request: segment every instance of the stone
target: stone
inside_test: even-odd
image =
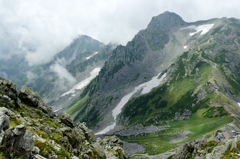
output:
[[[39,154],[40,153],[40,149],[36,146],[35,145],[32,149],[32,152],[35,154]]]
[[[26,129],[24,125],[18,125],[17,128],[16,126],[12,132],[16,135],[20,135],[25,132]]]
[[[2,130],[0,130],[0,145],[2,145],[2,143],[4,136],[4,131]]]
[[[5,113],[0,111],[0,132],[2,130],[6,131],[4,130],[8,129],[10,121],[10,120],[9,116],[5,114]]]
[[[53,151],[50,155],[49,153],[48,159],[58,159],[58,157]]]
[[[84,137],[85,135],[87,139],[88,137],[88,141],[89,140],[93,139],[94,135],[93,131],[87,128],[85,124],[86,123],[78,123],[77,122],[76,127],[80,129],[84,132]]]
[[[43,102],[41,98],[38,93],[32,90],[32,88],[29,88],[25,86],[23,86],[20,91],[19,93],[19,97],[21,101],[29,105],[29,106],[38,107],[39,103],[42,102]]]
[[[60,112],[58,115],[59,119],[60,117],[61,122],[65,124],[67,126],[71,128],[75,127],[74,126],[73,122],[70,116],[64,112]]]
[[[20,100],[30,106],[35,107],[40,109],[45,113],[47,113],[50,117],[54,117],[55,116],[54,112],[53,112],[51,107],[45,104],[43,100],[37,92],[36,92],[31,88],[24,86],[20,89],[19,96]]]
[[[17,103],[17,98],[18,94],[16,89],[16,85],[11,82],[8,80],[2,77],[0,77],[0,92],[4,94],[10,98]]]
[[[106,155],[105,155],[103,147],[98,143],[96,142],[92,144],[93,147],[97,153],[100,158],[106,158]]]
[[[27,130],[24,134],[23,139],[22,137],[22,141],[21,145],[22,143],[21,147],[27,151],[29,151],[33,149],[34,147],[34,142],[36,137],[31,133],[28,131]]]
[[[38,154],[36,154],[35,156],[34,154],[34,159],[48,159]]]

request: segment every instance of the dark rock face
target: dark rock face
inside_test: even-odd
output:
[[[8,80],[1,77],[0,78],[0,95],[1,103],[6,106],[9,105],[12,107],[13,107],[17,106],[18,102],[18,92],[16,90],[16,85],[11,82]]]
[[[29,88],[25,86],[23,86],[20,91],[19,93],[19,97],[22,102],[25,103],[30,106],[39,108],[40,109],[51,116],[51,117],[55,116],[55,115],[52,110],[52,108],[44,103],[43,100],[38,93],[33,90],[31,89],[33,88]]]
[[[32,88],[29,88],[25,86],[23,86],[20,91],[19,96],[19,97],[21,100],[23,102],[31,106],[36,107],[40,104],[44,103],[43,102],[38,93],[32,90]]]
[[[15,89],[15,85],[9,81],[2,78],[0,78],[2,82],[0,84],[0,92],[4,92],[0,99],[0,150],[3,156],[7,158],[16,158],[33,159],[31,158],[41,159],[50,158],[48,159],[69,158],[79,159],[79,157],[84,159],[95,158],[105,159],[109,158],[118,159],[126,159],[129,157],[122,147],[123,145],[121,140],[116,137],[108,137],[104,139],[96,138],[92,131],[85,126],[85,123],[80,123],[74,124],[70,116],[65,113],[61,112],[57,116],[52,111],[49,106],[45,104],[39,94],[31,89],[24,86],[19,94]],[[17,99],[20,98],[22,102]]]

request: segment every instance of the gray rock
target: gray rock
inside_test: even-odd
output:
[[[48,159],[58,159],[58,157],[53,151],[50,155],[49,153]]]
[[[34,146],[32,150],[33,153],[35,154],[39,154],[40,153],[40,149],[36,146]]]
[[[92,144],[93,148],[95,149],[97,153],[100,158],[106,158],[106,155],[105,155],[103,147],[98,143],[96,142]]]
[[[181,114],[178,112],[175,113],[174,120],[179,120],[179,121],[187,119],[189,119],[189,116],[193,113],[189,110],[185,109],[183,113]]]
[[[2,143],[4,136],[4,131],[2,129],[0,132],[0,145],[2,145]]]
[[[5,79],[2,77],[0,77],[0,92],[11,98],[11,99],[17,103],[17,100],[18,94],[16,89],[16,85],[9,81],[10,80]]]
[[[22,139],[22,143],[21,147],[27,151],[31,151],[34,147],[35,136],[33,134],[28,131],[27,130],[24,134],[24,135]]]
[[[20,100],[30,106],[35,107],[40,109],[44,112],[48,114],[49,116],[53,117],[55,116],[54,112],[53,112],[51,107],[45,104],[43,100],[38,93],[33,90],[31,89],[33,88],[29,88],[25,86],[23,86],[20,91],[19,94],[19,96]]]
[[[77,122],[76,127],[82,130],[87,138],[90,140],[94,138],[95,135],[94,134],[92,130],[88,128],[87,128],[85,123],[78,123]]]
[[[26,129],[24,125],[18,125],[17,128],[16,126],[12,132],[16,135],[20,135],[25,132]]]
[[[38,93],[33,90],[31,90],[33,89],[25,86],[23,86],[20,91],[19,93],[19,97],[21,101],[29,105],[29,106],[38,107],[39,103],[42,102],[43,102],[41,98]]]
[[[38,154],[36,154],[35,156],[34,154],[34,159],[48,159]]]
[[[197,94],[197,102],[198,102],[205,99],[207,94],[207,92],[203,89],[201,89],[200,93]]]
[[[6,131],[4,130],[8,129],[10,121],[10,119],[8,115],[6,115],[4,111],[2,113],[0,109],[0,132],[2,130]]]
[[[75,127],[74,126],[74,124],[71,118],[71,116],[70,116],[64,112],[60,112],[58,115],[58,116],[60,119],[62,123],[63,123],[67,126],[71,128]]]
[[[32,150],[34,146],[34,144],[35,136],[31,133],[28,131],[26,131],[26,128],[22,125],[16,126],[18,127],[7,129],[5,132],[4,137],[2,141],[2,146],[3,144],[4,149],[0,148],[0,150],[5,152],[7,154],[11,154],[11,156],[19,157],[22,158],[26,158],[26,159],[34,157],[32,155],[31,149]]]

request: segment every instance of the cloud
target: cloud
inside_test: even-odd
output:
[[[135,34],[140,30],[146,28],[152,17],[157,15],[167,10],[174,12],[182,16],[184,20],[189,22],[217,17],[233,17],[240,18],[240,11],[238,6],[240,6],[240,1],[236,0],[193,0],[172,0],[168,1],[164,0],[140,0],[136,1],[132,0],[123,0],[119,1],[115,0],[72,0],[68,1],[64,0],[16,0],[0,0],[1,9],[0,14],[1,23],[0,27],[2,38],[0,38],[2,47],[6,49],[0,51],[1,56],[5,51],[5,57],[9,59],[9,54],[24,53],[26,59],[30,65],[42,64],[51,60],[55,54],[63,49],[72,42],[72,40],[82,34],[88,35],[102,42],[107,43],[111,42],[125,44],[132,39]],[[6,38],[8,42],[2,43]]]
[[[64,58],[60,59],[57,59],[54,64],[53,63],[50,67],[50,71],[54,72],[59,77],[55,80],[57,80],[57,82],[55,82],[61,90],[66,91],[66,90],[77,82],[75,78],[66,70],[65,65],[66,67],[66,62]]]

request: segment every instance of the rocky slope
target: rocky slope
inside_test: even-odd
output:
[[[8,80],[0,77],[0,158],[4,159],[11,158],[25,158],[23,159],[31,158],[42,159],[46,158],[53,159],[60,159],[71,158],[75,159],[104,158],[119,158],[124,159],[129,157],[122,148],[123,142],[115,136],[109,136],[102,139],[95,136],[92,131],[85,126],[85,123],[74,123],[68,114],[62,112],[57,115],[54,114],[51,107],[45,104],[39,94],[30,88],[23,86],[19,92],[16,89],[16,85],[12,83]]]

